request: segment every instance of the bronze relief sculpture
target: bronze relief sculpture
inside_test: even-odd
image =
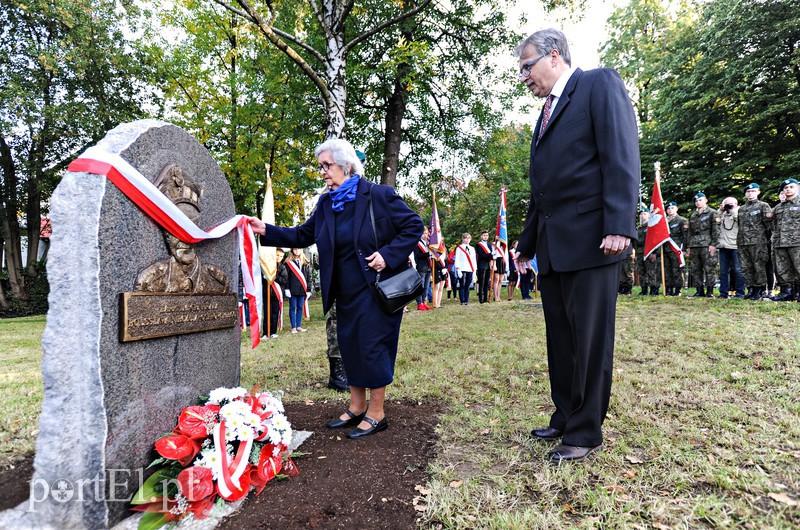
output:
[[[214,265],[203,263],[193,244],[184,243],[164,229],[163,233],[170,256],[151,265],[140,272],[135,280],[134,291],[141,292],[176,293],[198,293],[209,294],[230,292],[230,283],[225,273]],[[173,163],[164,168],[153,184],[163,193],[190,219],[196,224],[201,210],[199,204],[202,194],[202,186],[184,173],[180,167]]]

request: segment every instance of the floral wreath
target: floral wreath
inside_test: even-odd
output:
[[[145,512],[139,524],[139,530],[157,529],[170,522],[176,522],[191,514],[197,519],[204,519],[210,516],[214,508],[244,498],[253,488],[259,495],[267,483],[275,477],[298,476],[299,471],[290,457],[289,446],[292,436],[291,426],[285,415],[280,393],[259,392],[257,387],[250,392],[241,387],[231,388],[222,387],[211,391],[204,404],[185,408],[179,415],[177,426],[155,442],[155,449],[159,455],[148,467],[160,466],[142,485],[132,500],[132,510]]]

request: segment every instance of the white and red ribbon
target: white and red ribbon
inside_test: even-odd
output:
[[[223,419],[220,423],[215,424],[213,430],[213,437],[215,457],[215,464],[217,468],[217,486],[222,497],[227,499],[236,493],[242,490],[240,479],[249,464],[249,457],[253,441],[253,437],[248,437],[244,442],[239,444],[236,454],[233,461],[229,463],[229,456],[227,453],[227,443],[225,434],[226,428],[226,423]]]
[[[465,256],[470,267],[470,272],[474,272],[475,271],[475,267],[473,263],[469,252],[464,248],[460,245],[458,245],[456,250],[461,250]]]
[[[304,275],[299,267],[291,259],[286,261],[286,263],[289,268],[301,284],[305,293],[310,292]],[[303,308],[304,318],[308,319],[310,316],[308,304],[308,296],[304,294],[304,303]]]
[[[208,231],[202,230],[190,219],[165,195],[151,182],[135,168],[117,154],[110,153],[94,145],[88,149],[68,166],[68,171],[90,173],[105,176],[113,183],[133,202],[164,229],[185,243],[195,243],[208,239],[215,239],[226,235],[236,229],[238,234],[241,268],[245,295],[248,301],[251,339],[253,349],[260,343],[261,274],[255,238],[249,223],[251,217],[243,215],[237,215]]]

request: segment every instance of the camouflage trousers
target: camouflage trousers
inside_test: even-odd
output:
[[[713,290],[716,282],[716,274],[718,259],[718,254],[711,255],[707,247],[691,247],[690,254],[691,261],[690,266],[693,285],[696,289],[701,289],[705,288]]]
[[[337,326],[336,307],[335,303],[326,314],[326,327],[327,349],[327,358],[341,358],[341,354],[339,348],[337,338]]]
[[[762,244],[750,245],[743,245],[738,247],[738,251],[740,264],[745,281],[747,287],[758,287],[763,288],[767,281],[766,265],[769,257],[767,243]]]
[[[639,282],[641,287],[655,287],[657,288],[661,286],[661,261],[657,250],[655,250],[656,260],[651,262],[649,258],[637,257],[639,276]]]
[[[784,284],[791,284],[795,282],[800,282],[800,245],[793,247],[786,247],[774,249],[775,266],[779,277]]]
[[[622,261],[622,265],[620,269],[619,286],[621,288],[631,288],[634,283],[634,274],[635,258],[632,253],[630,256]]]
[[[666,288],[681,289],[684,287],[684,275],[677,255],[673,252],[671,248],[666,247],[664,250],[664,263]]]

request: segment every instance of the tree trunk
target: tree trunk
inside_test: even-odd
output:
[[[387,103],[385,119],[386,127],[384,137],[384,144],[383,163],[381,169],[381,184],[396,188],[396,182],[399,160],[400,146],[402,142],[402,122],[406,109],[406,103],[407,93],[401,81],[402,72],[408,72],[408,67],[401,64],[398,68],[398,77],[395,81],[393,92]]]
[[[0,159],[2,163],[3,179],[0,191],[0,221],[5,242],[7,269],[8,267],[9,280],[13,295],[17,300],[29,300],[22,271],[20,227],[17,214],[19,207],[17,195],[17,181],[16,172],[10,148],[0,133]]]

